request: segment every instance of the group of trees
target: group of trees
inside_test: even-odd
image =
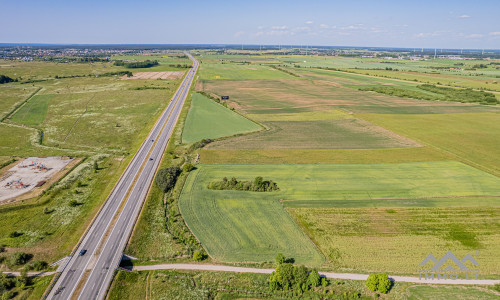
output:
[[[4,75],[0,75],[0,84],[1,84],[17,81],[17,79],[13,79],[9,77]]]
[[[496,98],[494,94],[488,92],[472,90],[473,89],[462,89],[443,87],[427,84],[416,86],[425,92],[421,92],[417,90],[412,90],[388,86],[380,86],[361,88],[362,91],[372,91],[392,96],[409,98],[436,101],[453,101],[467,103],[496,104],[500,103]],[[432,92],[433,94],[425,93],[427,92]]]
[[[319,286],[320,285],[327,286],[329,283],[325,277],[321,277],[317,271],[318,270],[310,270],[304,266],[296,266],[284,258],[284,257],[281,253],[276,257],[277,267],[270,277],[269,286],[270,290],[274,291],[281,290],[286,291],[290,290],[302,293],[309,290],[310,288]]]
[[[165,193],[172,189],[175,185],[177,179],[181,172],[181,168],[175,166],[159,170],[156,176],[156,182],[159,188]]]
[[[268,192],[280,190],[276,183],[271,180],[264,180],[259,176],[252,181],[238,181],[234,176],[229,180],[225,177],[220,181],[214,181],[209,183],[208,188],[215,190],[234,190],[245,191]]]
[[[119,66],[123,66],[127,68],[148,68],[159,65],[158,61],[154,60],[155,61],[148,60],[144,61],[132,62],[125,62],[122,60],[118,60],[114,62],[114,65]]]

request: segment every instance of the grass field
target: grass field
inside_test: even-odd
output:
[[[395,132],[416,140],[421,143],[430,145],[450,155],[453,159],[462,161],[487,171],[493,174],[500,175],[500,155],[497,154],[500,147],[500,114],[496,113],[469,113],[467,114],[414,115],[383,115],[367,114],[361,115],[361,117]]]
[[[185,185],[179,201],[179,206],[185,220],[189,227],[207,250],[210,256],[217,261],[230,262],[254,262],[273,261],[276,254],[280,252],[289,257],[293,257],[297,263],[315,266],[319,265],[323,262],[323,258],[317,251],[314,246],[282,208],[280,204],[270,196],[257,193],[230,191],[220,192],[209,190],[205,186],[212,180],[232,173],[223,171],[225,169],[207,165],[203,165],[190,175]],[[251,177],[256,170],[248,170],[247,176]],[[227,168],[235,170],[236,166],[226,166]],[[241,166],[237,174],[242,172]]]
[[[293,257],[299,262],[320,263],[318,258],[305,260],[306,255],[311,255],[313,248],[308,247],[309,243],[294,226],[277,200],[282,199],[333,199],[346,200],[387,198],[410,199],[421,197],[492,195],[500,195],[500,182],[498,178],[460,163],[450,162],[431,162],[427,163],[306,165],[199,165],[197,170],[188,178],[179,203],[184,218],[190,228],[214,259],[224,261],[270,261],[274,253],[282,252],[287,256]],[[268,193],[208,190],[206,186],[211,181],[234,176],[240,180],[250,180],[257,176],[263,176],[278,183],[281,191]],[[461,202],[473,201],[473,198],[456,198],[455,206],[461,206]],[[373,202],[366,201],[365,205],[374,206]],[[440,206],[436,201],[434,205]]]
[[[35,95],[12,116],[11,120],[15,122],[20,123],[27,125],[40,125],[45,119],[49,103],[53,96],[54,95]]]
[[[408,300],[433,300],[446,299],[469,300],[481,299],[484,300],[492,300],[500,298],[500,294],[490,290],[484,288],[474,287],[470,287],[468,288],[459,286],[455,287],[444,286],[416,286],[408,288]]]
[[[185,123],[182,136],[182,142],[187,143],[194,142],[209,138],[211,139],[259,130],[262,128],[257,124],[228,109],[221,105],[200,94],[194,94],[192,98],[192,104]]]
[[[260,79],[290,78],[295,78],[293,76],[267,66],[230,63],[207,63],[209,62],[200,64],[200,80],[206,80],[213,79],[222,80],[226,79],[231,80]]]
[[[457,256],[462,257],[469,253],[473,255],[475,250],[480,250],[480,254],[477,258],[480,262],[479,270],[482,276],[499,275],[500,263],[500,236],[499,231],[500,209],[496,207],[473,207],[403,208],[394,206],[390,208],[287,208],[319,247],[328,259],[332,267],[341,271],[372,272],[382,272],[418,275],[418,271],[423,268],[418,264],[431,252],[438,258],[451,249]]]
[[[1,97],[0,106],[0,119],[4,118],[10,111],[11,113],[12,108],[19,104],[27,98],[34,92],[38,89],[32,86],[10,84],[8,85],[4,84],[0,86],[0,93]]]

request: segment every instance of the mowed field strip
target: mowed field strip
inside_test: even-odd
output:
[[[189,176],[180,198],[179,206],[187,224],[214,259],[222,261],[271,261],[277,252],[282,252],[300,263],[319,264],[322,260],[315,253],[312,245],[289,217],[279,202],[280,199],[322,199],[328,201],[332,199],[348,202],[352,199],[365,199],[382,198],[411,199],[425,197],[496,195],[500,195],[500,179],[494,176],[458,162],[439,162],[384,164],[335,164],[311,165],[198,165],[196,170]],[[272,192],[214,191],[207,188],[208,182],[234,176],[239,180],[251,180],[258,175],[279,183],[280,191]],[[461,198],[456,197],[456,206],[461,206]],[[318,258],[312,261],[310,256]]]

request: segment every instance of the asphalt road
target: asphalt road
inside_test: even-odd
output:
[[[146,196],[170,137],[172,133],[198,67],[198,62],[190,55],[186,53],[193,62],[193,66],[185,77],[175,94],[117,183],[108,198],[92,225],[85,235],[79,247],[69,261],[46,299],[68,299],[72,298],[85,299],[104,299],[107,289],[118,266],[122,257],[123,251],[139,214],[143,202]],[[86,280],[83,287],[78,295],[73,295],[81,280]],[[83,256],[78,254],[83,250],[87,250]],[[114,217],[119,213],[118,218]],[[89,270],[86,275],[85,270]]]

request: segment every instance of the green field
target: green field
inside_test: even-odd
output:
[[[497,198],[497,207],[479,207],[480,203],[476,203],[476,207],[463,207],[459,201],[467,201],[457,199],[457,203],[438,203],[439,207],[397,207],[399,203],[389,207],[342,208],[287,208],[301,226],[315,242],[327,258],[331,267],[341,272],[386,272],[390,274],[408,274],[417,276],[422,267],[418,264],[431,252],[438,258],[451,249],[457,256],[462,257],[469,253],[473,255],[475,250],[480,250],[480,254],[477,258],[480,264],[478,268],[482,278],[499,275],[500,258],[500,209],[498,205],[500,199]],[[442,207],[446,205],[456,207]]]
[[[200,80],[207,80],[211,79],[222,80],[226,79],[231,80],[260,79],[290,78],[294,78],[295,77],[284,72],[265,66],[257,65],[253,64],[251,65],[231,63],[206,63],[202,62],[200,66]]]
[[[15,122],[20,123],[27,125],[40,125],[45,119],[49,103],[53,96],[54,95],[35,95],[13,115],[11,119]]]
[[[0,86],[0,119],[6,117],[8,113],[12,112],[12,109],[23,102],[26,99],[34,92],[37,91],[38,88],[31,86],[27,86],[10,84],[8,85],[4,84]]]
[[[496,177],[462,164],[454,162],[431,162],[427,163],[369,164],[275,165],[198,165],[197,170],[190,175],[181,195],[179,205],[186,222],[190,228],[214,259],[222,261],[270,261],[275,253],[282,252],[287,256],[293,257],[298,261],[319,264],[321,261],[310,244],[287,215],[278,200],[283,199],[336,199],[348,202],[352,199],[404,198],[409,200],[420,197],[493,195],[500,195],[500,180]],[[239,180],[251,180],[257,176],[264,176],[278,183],[280,191],[267,193],[207,190],[207,184],[212,181],[234,176]],[[474,198],[456,198],[455,205],[468,204]],[[367,201],[364,205],[373,206],[372,202]]]
[[[211,139],[248,132],[260,130],[260,126],[236,113],[200,94],[197,93],[192,96],[192,105],[187,117],[183,130],[182,139],[184,143],[189,143],[199,141],[203,139]]]
[[[468,288],[460,286],[456,286],[452,287],[448,286],[416,286],[408,288],[408,300],[433,300],[446,299],[469,300],[477,300],[475,299],[490,300],[499,299],[500,295],[499,293],[484,288],[474,287],[470,287]]]

